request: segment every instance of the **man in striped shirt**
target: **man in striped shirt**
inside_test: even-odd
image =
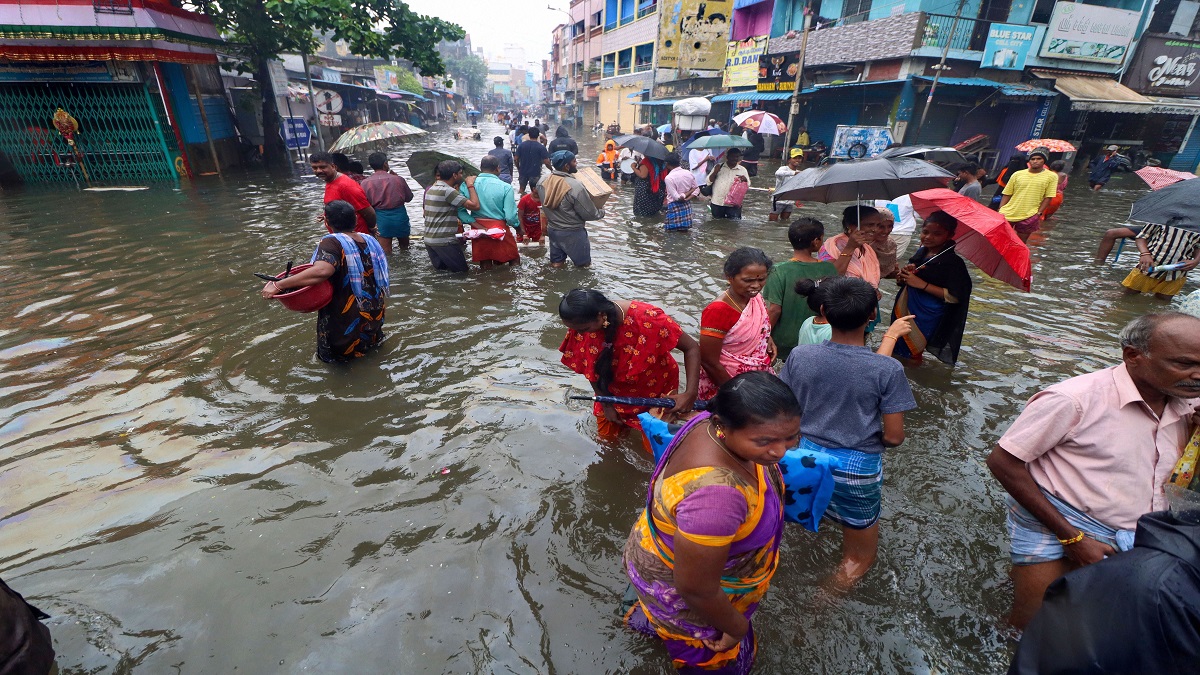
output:
[[[1187,273],[1200,264],[1200,233],[1176,227],[1148,223],[1135,239],[1140,255],[1138,264],[1121,283],[1126,293],[1154,293],[1158,299],[1168,300],[1181,291],[1186,281]]]
[[[449,160],[439,163],[436,169],[437,179],[424,193],[423,206],[425,226],[424,243],[434,269],[456,273],[466,273],[469,268],[464,252],[465,243],[457,237],[461,224],[458,215],[458,207],[474,212],[480,208],[480,202],[474,186],[474,176],[464,177],[460,162]],[[459,184],[466,184],[468,196],[464,197],[458,190]]]

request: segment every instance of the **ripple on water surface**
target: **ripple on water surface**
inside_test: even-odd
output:
[[[664,234],[659,224],[632,219],[629,190],[620,190],[603,221],[592,226],[594,267],[551,271],[544,251],[526,248],[523,266],[458,279],[432,273],[421,247],[394,257],[385,347],[350,367],[329,367],[313,358],[314,319],[260,300],[252,271],[272,271],[311,255],[322,188],[313,179],[248,176],[138,193],[5,194],[0,233],[6,251],[0,334],[0,567],[6,579],[49,612],[63,672],[399,671],[404,672],[671,672],[659,648],[619,627],[620,550],[644,497],[650,464],[636,442],[599,443],[587,408],[565,398],[587,384],[558,364],[557,299],[573,286],[590,286],[663,306],[692,334],[702,307],[721,291],[720,262],[736,245],[758,245],[780,262],[790,255],[783,225],[766,222],[767,194],[751,192],[744,222],[708,222],[687,233]],[[978,274],[962,359],[956,370],[930,364],[910,373],[919,408],[907,417],[908,442],[887,455],[880,559],[861,587],[847,599],[830,600],[816,586],[838,559],[839,534],[788,528],[780,571],[757,619],[762,672],[999,672],[1011,649],[1000,627],[1010,594],[1000,493],[982,459],[1029,395],[1052,382],[1115,362],[1115,333],[1126,320],[1156,304],[1117,292],[1124,270],[1088,263],[1100,231],[1119,223],[1143,188],[1134,176],[1119,176],[1095,198],[1075,181],[1055,226],[1034,239],[1035,292],[1024,296]],[[442,147],[475,159],[491,142],[454,142],[442,131],[414,147]],[[800,209],[835,230],[838,209],[817,203]],[[585,136],[581,157],[595,156],[599,140]],[[410,205],[417,233],[422,226],[418,205]]]

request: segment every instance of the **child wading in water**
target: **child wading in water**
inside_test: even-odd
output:
[[[836,276],[823,279],[802,279],[796,282],[795,292],[806,299],[809,307],[814,315],[805,320],[800,329],[798,337],[798,345],[817,345],[833,338],[833,328],[821,313],[821,306],[823,302],[822,285]],[[889,326],[876,353],[881,355],[890,357],[898,340],[910,331],[913,325],[914,314],[897,319]]]
[[[518,203],[518,218],[523,230],[521,239],[522,243],[535,242],[545,245],[545,222],[546,218],[542,208],[539,196],[536,190],[532,190],[530,193],[523,195]]]
[[[917,407],[902,365],[894,359],[870,351],[865,345],[865,326],[875,316],[876,294],[871,284],[856,278],[836,277],[820,282],[818,295],[820,314],[830,325],[831,339],[821,344],[797,346],[790,355],[781,375],[795,394],[804,412],[801,422],[801,449],[823,452],[838,458],[842,466],[833,472],[835,483],[833,498],[823,517],[843,525],[843,558],[829,582],[835,590],[848,590],[871,568],[877,555],[882,481],[882,454],[885,448],[899,446],[904,440],[903,412]],[[885,347],[895,344],[895,336],[884,336]]]

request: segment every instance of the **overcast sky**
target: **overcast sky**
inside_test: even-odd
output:
[[[405,0],[414,11],[448,20],[461,26],[471,35],[473,48],[483,47],[488,54],[499,54],[506,43],[517,44],[525,48],[527,60],[539,63],[547,58],[551,44],[551,32],[557,24],[570,22],[568,16],[562,12],[547,9],[547,4],[567,10],[569,0],[519,0],[509,3],[492,0]]]

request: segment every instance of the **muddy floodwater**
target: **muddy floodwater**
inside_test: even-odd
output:
[[[432,272],[422,247],[393,256],[384,348],[350,366],[330,366],[315,359],[315,319],[261,299],[253,272],[278,272],[289,259],[306,263],[317,240],[322,188],[315,179],[236,175],[138,192],[25,191],[0,197],[0,575],[47,613],[63,673],[671,673],[662,648],[620,626],[621,547],[644,499],[651,462],[632,437],[615,444],[598,441],[589,407],[567,399],[589,387],[558,363],[563,331],[555,312],[560,294],[579,285],[660,305],[694,336],[701,309],[722,291],[721,262],[738,245],[758,245],[780,262],[791,256],[783,224],[767,222],[768,194],[751,191],[743,222],[705,222],[687,233],[664,233],[658,223],[632,219],[631,189],[619,189],[602,222],[591,225],[594,266],[550,270],[545,251],[525,248],[522,266],[457,278]],[[1034,289],[1027,295],[978,274],[961,361],[954,370],[935,362],[909,372],[919,408],[906,416],[907,442],[886,454],[880,557],[860,587],[846,598],[828,599],[817,586],[839,559],[840,533],[826,526],[819,535],[789,525],[771,591],[755,618],[762,673],[992,673],[1004,670],[1014,645],[1002,627],[1011,592],[1001,490],[983,464],[987,453],[1030,395],[1050,383],[1116,363],[1118,328],[1157,301],[1122,297],[1117,284],[1137,258],[1126,251],[1117,267],[1090,263],[1100,232],[1119,223],[1145,187],[1136,176],[1120,174],[1096,197],[1076,175],[1057,219],[1033,241]],[[499,127],[484,123],[484,141],[454,141],[446,130],[392,152],[396,169],[410,150],[434,147],[479,160]],[[800,210],[836,230],[840,205],[810,204]],[[590,165],[601,143],[584,132],[580,165]],[[770,186],[775,165],[765,163],[755,186]],[[410,206],[416,233],[422,230],[419,207]]]

